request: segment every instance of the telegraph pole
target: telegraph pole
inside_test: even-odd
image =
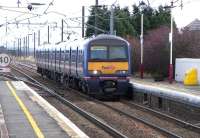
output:
[[[8,29],[7,20],[7,15],[6,17],[6,36],[7,34]]]
[[[36,41],[36,33],[34,31],[34,59],[36,57],[35,53]]]
[[[47,31],[48,40],[47,41],[49,45],[50,42],[49,38],[50,38],[49,25],[48,27],[48,31],[47,29],[48,33]]]
[[[22,50],[22,39],[20,37],[20,47],[19,54],[20,52],[19,56],[20,54],[20,58],[21,60]]]
[[[18,48],[17,53],[17,57],[19,57],[19,47],[20,43],[18,38]]]
[[[14,39],[13,46],[13,56],[16,56],[16,49],[15,51],[16,48],[15,47],[16,41]]]
[[[28,48],[27,55],[28,53],[28,57],[29,57],[30,45],[30,38],[28,33],[28,39],[27,37],[28,41],[27,43],[29,44],[27,44]]]
[[[25,47],[26,41],[25,43],[26,39],[27,38],[23,37],[23,53],[22,54],[24,59],[25,57],[25,52],[26,54],[25,50],[26,51],[25,49],[26,45]]]
[[[96,0],[95,5],[95,37],[97,35],[97,31],[96,26],[97,28],[97,21],[98,23],[97,18],[97,10],[98,4],[98,0]]]
[[[85,8],[86,7],[82,6],[82,38],[84,38],[85,33],[84,35],[85,22],[85,17],[84,19],[85,15]]]
[[[38,46],[40,46],[40,30],[38,30]]]
[[[64,20],[62,19],[61,25],[62,23],[61,28],[61,42],[63,42],[63,38],[64,28]]]
[[[111,9],[110,20],[110,34],[113,35],[114,33],[114,12],[113,5],[111,5]]]

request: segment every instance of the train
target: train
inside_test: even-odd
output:
[[[81,90],[81,91],[90,95],[96,96],[101,95],[110,97],[119,97],[125,94],[128,89],[131,71],[131,48],[129,43],[124,39],[120,37],[112,35],[105,34],[101,34],[91,38],[78,40],[68,41],[55,44],[47,44],[40,46],[36,49],[36,58],[37,72],[46,77],[52,79],[61,83],[65,86]]]

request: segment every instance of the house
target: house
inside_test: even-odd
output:
[[[184,26],[184,30],[193,31],[200,31],[200,20],[198,19],[196,19],[193,21],[185,27]]]

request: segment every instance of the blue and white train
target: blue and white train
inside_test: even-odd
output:
[[[84,40],[77,40],[69,42],[63,42],[57,45],[47,44],[39,47],[36,51],[37,70],[39,73],[73,88],[77,88],[82,90],[82,91],[91,95],[95,95],[116,96],[124,95],[128,88],[129,84],[129,80],[131,68],[131,64],[130,47],[129,43],[125,40],[123,38],[111,35],[98,35],[96,37]]]

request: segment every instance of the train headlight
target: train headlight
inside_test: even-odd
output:
[[[101,73],[101,71],[97,70],[89,70],[89,73],[93,75],[100,75]]]
[[[128,74],[128,71],[126,70],[117,70],[116,73],[117,74],[121,75]]]

